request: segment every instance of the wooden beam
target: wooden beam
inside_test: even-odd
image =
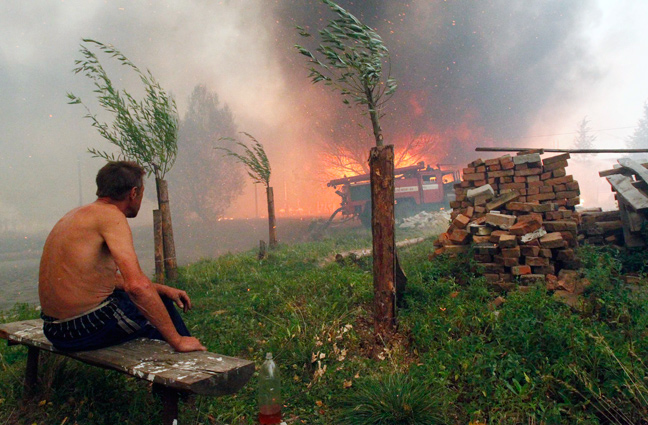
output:
[[[648,153],[648,149],[559,149],[537,148],[523,148],[501,147],[477,147],[474,151],[481,152],[515,152],[535,150],[543,150],[546,154],[547,152],[560,153],[580,153],[584,154],[593,153]]]
[[[621,199],[627,203],[632,209],[637,211],[648,209],[648,199],[645,195],[632,185],[632,180],[630,177],[621,175],[613,175],[606,178]]]
[[[648,170],[641,164],[631,159],[627,158],[622,158],[617,160],[620,165],[629,169],[636,175],[640,177],[644,182],[648,182]]]
[[[623,224],[624,243],[626,247],[633,248],[638,247],[645,246],[645,242],[641,236],[631,231],[631,223],[629,215],[630,212],[627,210],[626,205],[623,200],[619,200],[619,207],[620,217]]]
[[[613,175],[618,175],[620,174],[629,176],[632,175],[632,171],[624,167],[619,167],[617,168],[616,168],[600,171],[599,174],[600,177],[605,177]]]

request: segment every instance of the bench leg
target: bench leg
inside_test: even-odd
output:
[[[163,425],[177,425],[178,409],[178,404],[179,396],[178,391],[158,384],[153,384],[153,392],[161,396],[163,407],[162,413]]]
[[[24,386],[26,394],[30,394],[36,387],[36,384],[38,372],[38,362],[40,350],[39,348],[33,347],[28,347],[28,352],[26,372]]]

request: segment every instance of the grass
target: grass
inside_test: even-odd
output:
[[[281,247],[264,260],[256,260],[256,251],[204,260],[182,269],[179,284],[191,294],[196,308],[185,317],[191,329],[214,352],[254,360],[260,367],[266,352],[271,351],[280,367],[285,403],[283,419],[292,424],[648,424],[646,376],[648,305],[644,290],[629,291],[621,282],[620,274],[642,262],[610,249],[582,249],[581,253],[591,285],[585,294],[586,308],[575,312],[539,287],[526,292],[510,292],[501,308],[491,306],[497,296],[480,276],[473,275],[467,260],[440,257],[431,263],[426,257],[433,249],[431,241],[400,251],[401,262],[409,278],[406,309],[399,311],[399,333],[390,341],[376,341],[371,332],[372,281],[370,260],[354,263],[321,265],[321,259],[336,252],[369,246],[369,233],[361,229],[346,229],[339,235],[314,242]],[[26,351],[23,347],[0,347],[0,424],[36,423],[41,424],[149,424],[160,422],[160,411],[147,383],[75,362],[46,356],[41,371],[41,393],[24,403],[21,397]],[[256,376],[237,395],[218,398],[192,397],[180,406],[182,424],[254,424],[256,413]],[[33,308],[19,306],[0,315],[0,322],[13,321],[37,316]],[[400,233],[399,238],[414,236]]]

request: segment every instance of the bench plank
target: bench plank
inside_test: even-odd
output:
[[[254,363],[250,361],[208,352],[177,353],[166,342],[141,338],[118,345],[98,350],[78,352],[65,352],[56,350],[43,334],[42,328],[43,322],[38,319],[11,323],[0,324],[0,338],[6,339],[10,342],[37,348],[63,355],[86,363],[128,374],[151,382],[182,391],[205,395],[223,395],[235,393],[242,388],[254,373]]]

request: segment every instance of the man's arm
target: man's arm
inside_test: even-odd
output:
[[[102,217],[100,223],[100,232],[107,244],[123,279],[123,288],[140,311],[158,330],[169,344],[177,351],[188,351],[207,350],[195,337],[184,337],[178,334],[154,285],[144,274],[139,265],[133,244],[131,231],[125,217],[119,210],[111,208],[109,213]]]

